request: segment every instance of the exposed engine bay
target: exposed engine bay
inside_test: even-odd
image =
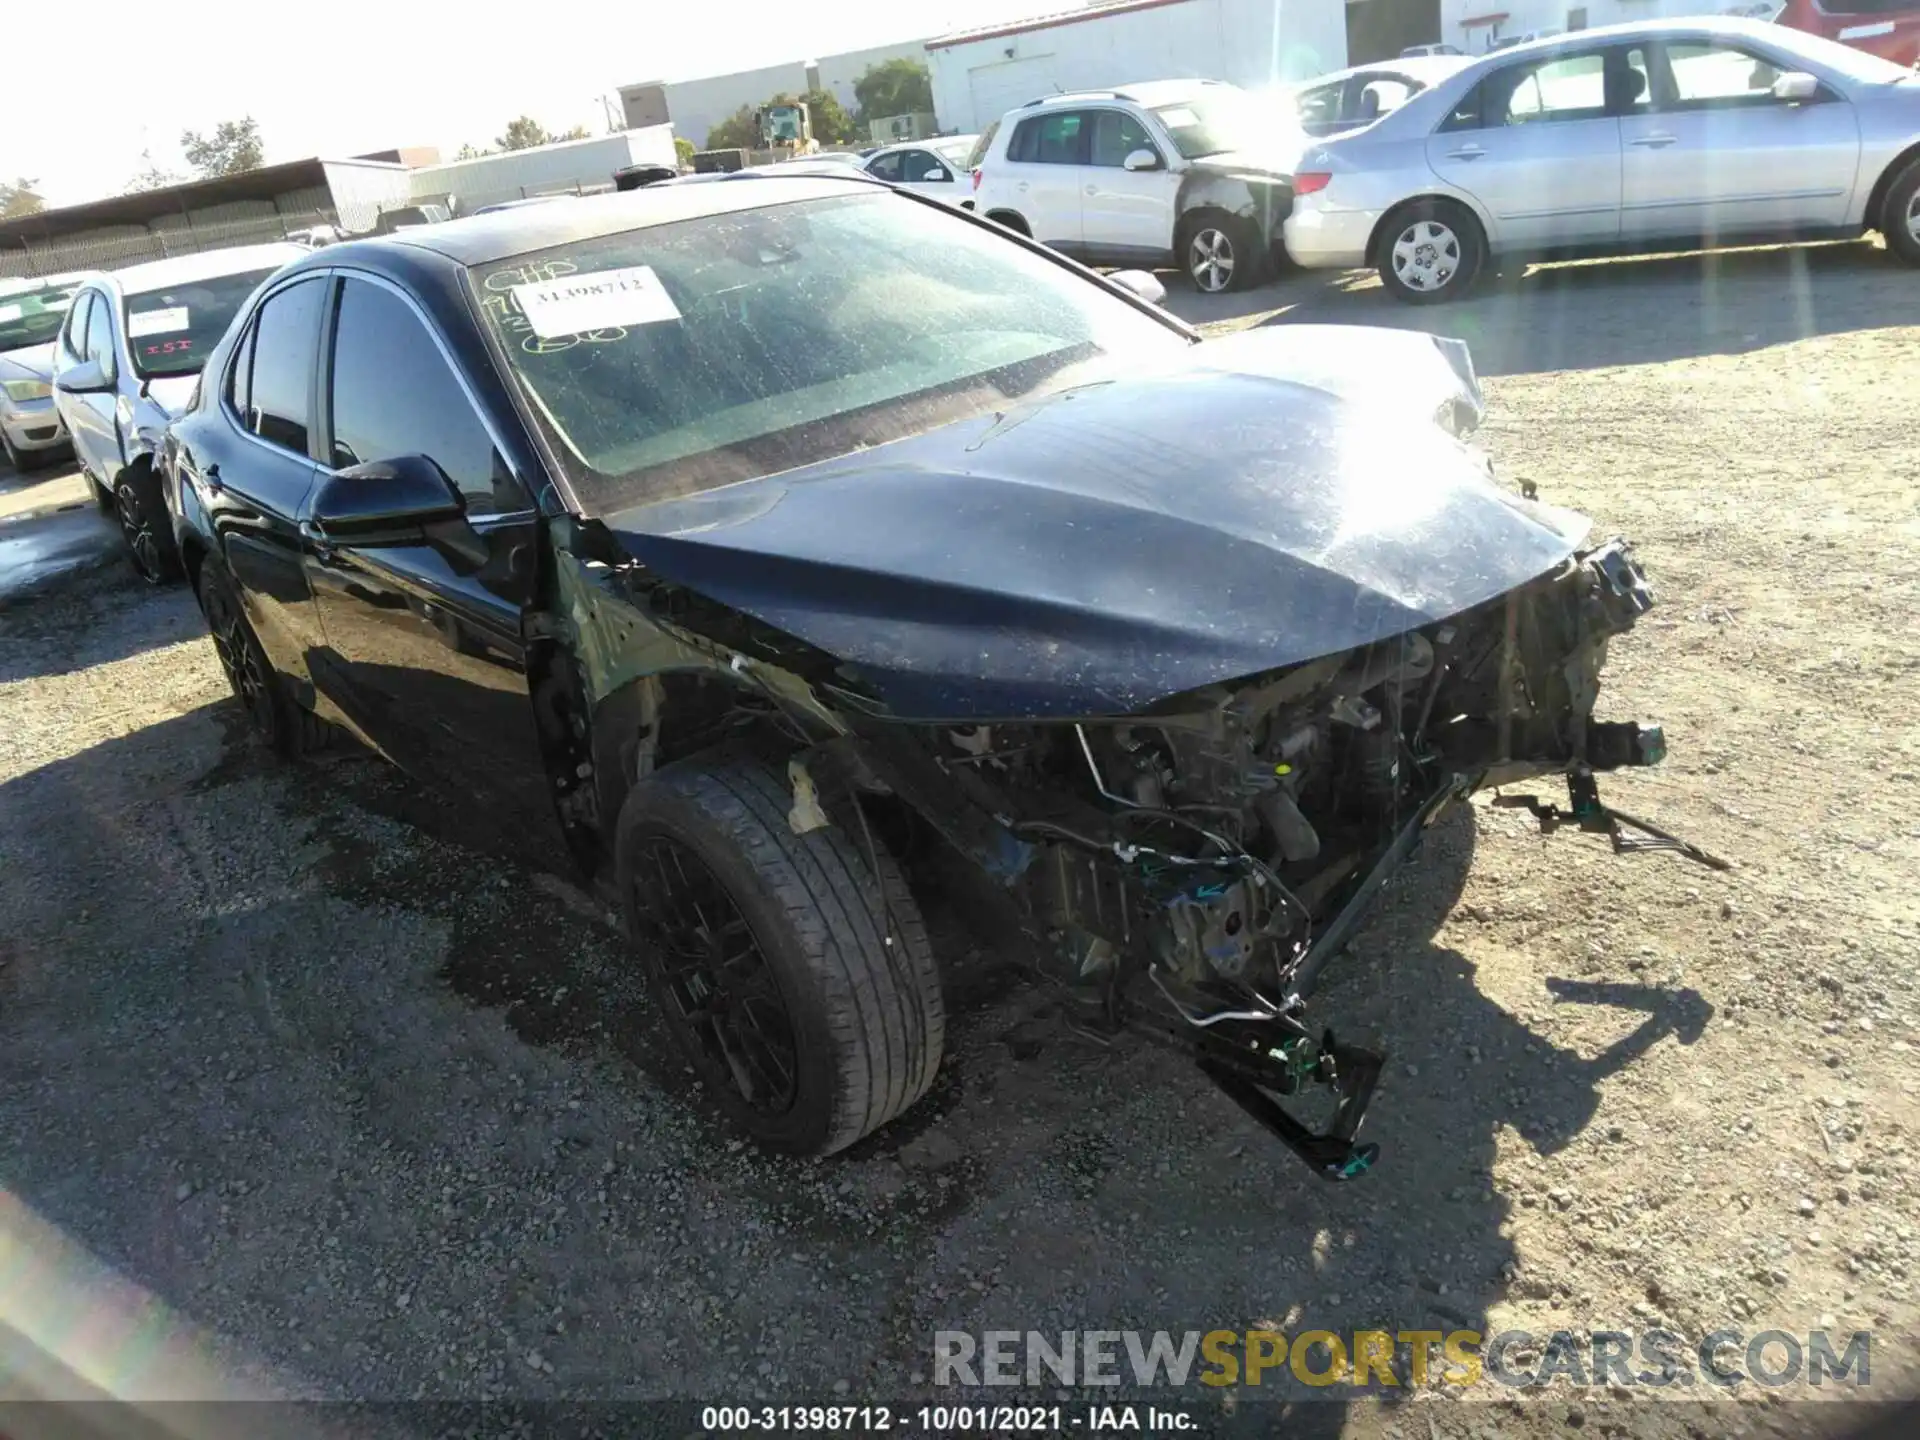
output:
[[[1304,1008],[1317,980],[1443,809],[1477,790],[1563,775],[1569,810],[1520,796],[1548,829],[1564,820],[1611,835],[1616,850],[1663,848],[1721,862],[1600,802],[1594,775],[1663,759],[1659,727],[1594,715],[1609,645],[1654,604],[1646,579],[1625,540],[1581,548],[1586,522],[1495,486],[1484,456],[1463,442],[1481,415],[1479,389],[1459,344],[1363,331],[1313,344],[1311,389],[1291,380],[1221,474],[1187,451],[1164,453],[1193,476],[1161,477],[1148,507],[1122,464],[1057,475],[1055,437],[1124,425],[1132,392],[1091,393],[967,435],[941,432],[850,463],[631,511],[564,544],[561,591],[586,719],[554,721],[585,741],[555,771],[562,813],[574,835],[604,834],[627,789],[659,767],[731,737],[754,736],[791,778],[793,830],[833,824],[865,832],[861,799],[905,804],[1010,905],[1046,973],[1090,1025],[1133,1031],[1178,1049],[1324,1179],[1364,1174],[1378,1150],[1356,1139],[1383,1060],[1309,1027]],[[847,531],[841,517],[892,510],[907,524],[945,525],[955,538],[914,552]],[[1418,423],[1362,408],[1368,367],[1387,356],[1405,364]],[[1380,419],[1403,427],[1387,457],[1428,467],[1391,484],[1408,517],[1381,510],[1367,429]],[[1314,1086],[1337,1097],[1332,1123],[1311,1130],[1278,1102]],[[1109,529],[1150,595],[1115,590],[1113,562],[1082,538]],[[1268,340],[1243,377],[1299,369]],[[1287,452],[1286,408],[1315,430],[1317,444]],[[999,446],[998,470],[984,471],[980,446]],[[1188,387],[1179,403],[1204,407],[1208,390]]]

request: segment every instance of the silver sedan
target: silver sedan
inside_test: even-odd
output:
[[[1464,292],[1489,256],[1619,252],[1659,245],[1857,236],[1878,229],[1902,260],[1920,265],[1920,76],[1859,50],[1755,20],[1710,17],[1598,28],[1490,54],[1420,93],[1368,128],[1314,145],[1299,162],[1284,241],[1295,263],[1318,268],[1377,268],[1389,293],[1415,303],[1448,300]]]

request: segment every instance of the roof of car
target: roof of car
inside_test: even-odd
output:
[[[172,285],[285,265],[311,254],[307,247],[291,242],[275,242],[265,244],[231,247],[127,266],[94,278],[105,280],[123,293],[135,294]]]
[[[63,274],[34,277],[0,277],[0,297],[57,288],[76,286],[91,277],[94,272],[74,272]]]
[[[529,206],[414,228],[389,236],[351,242],[356,249],[389,246],[434,252],[463,265],[481,264],[516,255],[636,229],[750,209],[769,204],[892,189],[848,165],[845,174],[822,174],[808,168],[783,166],[710,178],[730,183],[687,183],[706,176],[690,176],[629,191],[579,197],[574,204]],[[345,255],[339,247],[328,247],[327,255]]]
[[[1584,46],[1620,37],[1643,35],[1716,33],[1789,43],[1798,32],[1771,23],[1742,16],[1718,15],[1695,16],[1629,21],[1579,30],[1543,34],[1488,54],[1497,54],[1503,63],[1529,53],[1543,53],[1575,46]],[[1467,57],[1476,61],[1487,59],[1487,55]]]
[[[893,142],[876,148],[864,157],[869,161],[887,153],[915,149],[939,149],[943,147],[951,148],[963,145],[970,146],[979,139],[977,135],[934,136],[919,140]]]
[[[1301,91],[1312,90],[1361,74],[1390,74],[1403,75],[1429,85],[1464,68],[1480,57],[1461,55],[1421,55],[1380,60],[1324,74],[1299,82],[1295,88]]]
[[[1164,79],[1119,85],[1109,89],[1071,91],[1040,97],[1015,109],[1042,109],[1064,104],[1082,104],[1092,101],[1120,101],[1136,103],[1150,108],[1190,98],[1200,91],[1213,88],[1233,89],[1228,82],[1206,79]]]

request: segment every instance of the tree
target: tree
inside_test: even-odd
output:
[[[683,168],[692,166],[696,148],[691,140],[684,137],[676,136],[673,141],[677,161]]]
[[[249,116],[237,121],[221,121],[208,137],[191,130],[182,131],[181,144],[187,162],[202,178],[211,179],[258,169],[263,162],[263,147],[256,122]]]
[[[162,169],[153,159],[150,150],[142,150],[142,168],[127,182],[126,189],[129,194],[163,189],[182,183],[182,177],[172,172]]]
[[[857,104],[856,120],[863,127],[873,120],[913,113],[931,113],[934,109],[931,79],[927,65],[908,57],[898,57],[867,68],[853,85]]]
[[[37,180],[21,177],[11,184],[0,182],[0,219],[9,219],[39,213],[46,208],[44,200],[36,191]]]
[[[490,149],[476,147],[470,143],[464,143],[455,156],[455,160],[471,160],[495,153]]]
[[[741,106],[734,114],[710,129],[706,140],[706,150],[738,149],[756,149],[760,147],[761,137],[752,106]]]
[[[808,108],[813,139],[824,145],[849,143],[855,138],[856,132],[853,120],[831,92],[821,89],[810,89],[799,98]],[[778,97],[773,103],[792,103],[784,97]]]

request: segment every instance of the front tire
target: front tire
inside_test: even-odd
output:
[[[1879,226],[1888,248],[1906,264],[1920,266],[1920,158],[1908,164],[1891,183],[1883,203]]]
[[[150,470],[138,469],[123,474],[113,491],[113,511],[136,573],[150,585],[159,585],[178,578],[181,570],[172,537],[170,523],[159,494],[158,482]]]
[[[1382,228],[1378,254],[1378,272],[1385,288],[1397,299],[1414,304],[1440,304],[1460,297],[1470,288],[1485,260],[1485,239],[1476,217],[1462,205],[1448,200],[1418,201],[1391,215]]]
[[[921,916],[893,860],[868,829],[855,836],[831,824],[796,835],[788,818],[793,796],[782,774],[758,759],[738,757],[673,765],[635,786],[620,813],[616,866],[630,930],[640,946],[649,984],[676,1042],[728,1119],[759,1145],[787,1154],[824,1155],[839,1151],[892,1120],[926,1094],[940,1062],[946,1026],[940,980]]]
[[[37,454],[32,458],[17,449],[4,430],[0,428],[0,455],[15,472],[23,475],[40,463],[40,458]]]
[[[1198,216],[1183,225],[1180,252],[1182,268],[1195,289],[1202,293],[1225,293],[1240,290],[1254,283],[1261,268],[1259,249],[1253,228],[1238,218],[1216,214]]]

